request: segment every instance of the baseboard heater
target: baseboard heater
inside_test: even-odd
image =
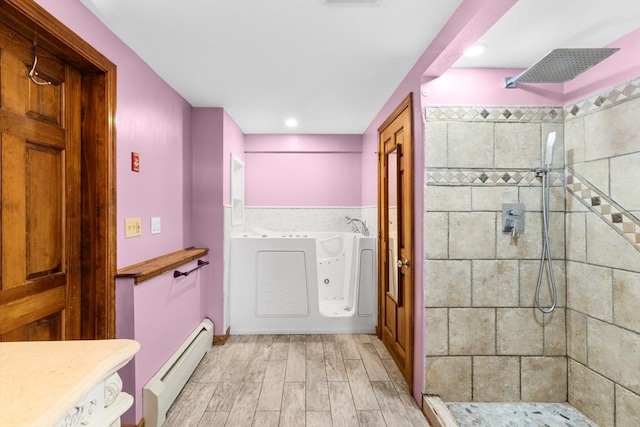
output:
[[[204,319],[152,379],[147,384],[143,390],[143,413],[146,427],[161,427],[166,418],[166,413],[206,353],[211,347],[213,342],[214,328],[213,323],[208,319]]]

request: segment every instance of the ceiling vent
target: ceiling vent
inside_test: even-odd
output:
[[[327,5],[352,5],[371,4],[375,4],[379,2],[379,0],[324,0],[324,4]]]

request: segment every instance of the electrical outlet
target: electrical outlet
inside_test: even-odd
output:
[[[161,221],[160,217],[151,217],[151,234],[159,234],[161,231]]]
[[[125,218],[125,238],[138,237],[142,235],[141,224],[141,218]]]

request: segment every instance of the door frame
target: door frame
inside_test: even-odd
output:
[[[376,327],[376,335],[382,340],[385,311],[384,307],[385,295],[382,276],[387,274],[382,261],[383,251],[386,257],[387,248],[383,246],[382,237],[383,217],[381,204],[382,196],[381,192],[385,191],[382,174],[381,157],[385,155],[381,139],[382,133],[405,109],[409,109],[411,146],[410,153],[410,161],[408,165],[410,169],[410,178],[409,193],[403,198],[403,209],[408,203],[410,214],[410,232],[412,236],[411,258],[413,265],[410,270],[409,282],[411,283],[411,290],[403,297],[410,315],[409,328],[409,349],[406,353],[407,366],[412,370],[407,381],[411,390],[413,388],[414,362],[414,348],[415,316],[414,312],[415,300],[415,233],[415,197],[414,193],[415,183],[414,158],[415,152],[414,148],[415,142],[414,133],[413,94],[410,92],[378,128],[378,177],[377,181],[378,191],[378,293],[378,323]]]
[[[31,40],[37,40],[38,45],[79,70],[81,74],[81,207],[81,249],[79,255],[81,259],[80,307],[69,306],[69,321],[77,323],[75,336],[68,339],[115,339],[116,212],[116,171],[115,167],[116,151],[115,128],[116,94],[116,66],[99,52],[32,0],[0,0],[0,21],[13,30]]]

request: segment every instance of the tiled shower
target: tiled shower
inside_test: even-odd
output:
[[[568,402],[601,426],[633,426],[640,417],[640,170],[640,80],[636,80],[567,106],[535,107],[503,106],[428,106],[425,110],[425,210],[424,214],[426,354],[425,393],[440,395],[444,401],[528,402]],[[552,314],[543,314],[536,308],[534,298],[542,245],[541,184],[531,169],[541,165],[547,133],[557,132],[551,188],[550,236],[558,294],[558,306]],[[524,203],[526,230],[517,240],[502,231],[502,203]],[[542,304],[549,305],[549,289],[543,286]]]

